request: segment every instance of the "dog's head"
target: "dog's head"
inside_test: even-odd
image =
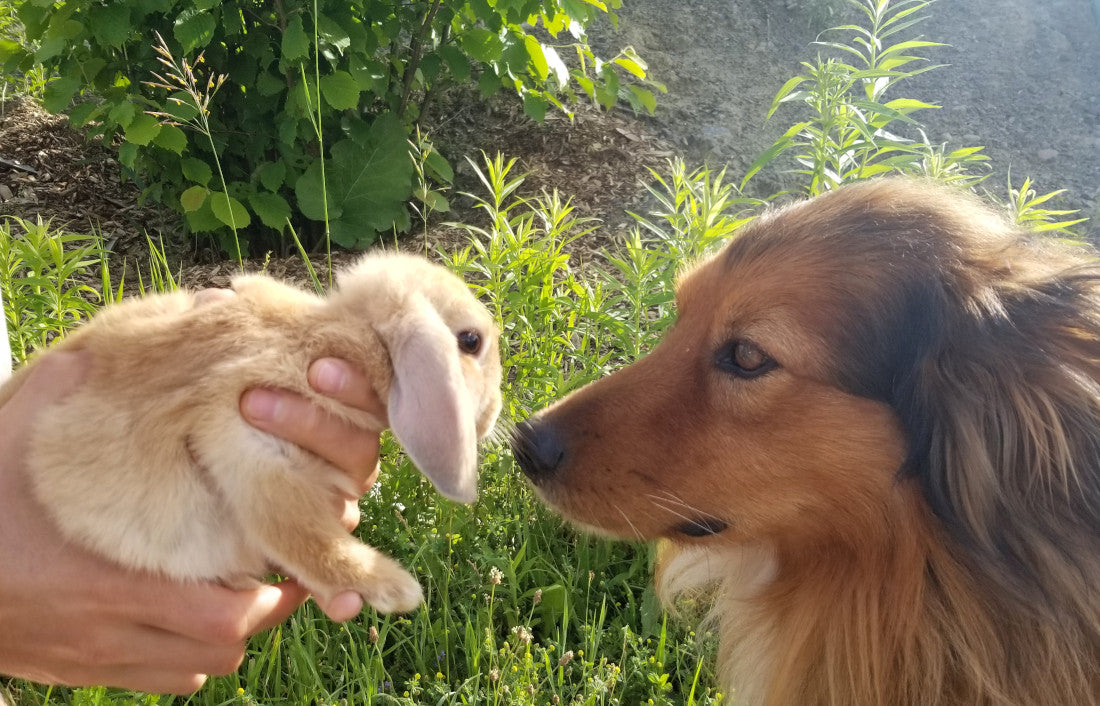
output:
[[[1100,513],[1097,422],[1100,411],[1100,311],[1096,266],[1075,248],[1018,231],[973,198],[954,189],[899,178],[862,183],[764,215],[745,228],[724,250],[684,274],[677,288],[678,321],[656,348],[639,361],[580,390],[518,427],[514,448],[518,462],[543,498],[569,518],[612,535],[645,539],[665,537],[684,542],[762,541],[772,544],[856,540],[888,524],[898,489],[908,485],[961,541],[1002,567],[1025,560],[1030,535],[1058,536],[1058,522],[1079,528]]]
[[[419,257],[394,254],[370,255],[340,276],[334,300],[369,306],[373,327],[388,352],[394,373],[388,389],[387,412],[391,429],[417,467],[445,497],[471,503],[476,497],[477,440],[491,432],[501,407],[501,367],[499,349],[499,331],[488,311],[459,277]]]

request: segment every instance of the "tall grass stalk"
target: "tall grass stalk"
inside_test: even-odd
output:
[[[210,75],[204,85],[195,75],[194,67],[203,64],[202,53],[192,63],[185,57],[177,61],[162,36],[157,31],[155,51],[158,55],[158,60],[165,68],[165,75],[153,74],[158,81],[145,81],[146,85],[166,90],[170,94],[168,100],[175,105],[185,106],[193,111],[171,113],[152,111],[148,113],[172,125],[185,125],[206,137],[212,154],[222,190],[221,194],[207,194],[206,198],[212,199],[211,206],[217,218],[230,226],[233,235],[234,251],[239,266],[243,271],[243,255],[238,231],[246,224],[247,214],[239,203],[230,195],[209,121],[209,104],[228,77],[224,75]],[[225,201],[218,201],[220,195]],[[186,191],[181,200],[187,197]],[[186,100],[177,96],[186,96]]]

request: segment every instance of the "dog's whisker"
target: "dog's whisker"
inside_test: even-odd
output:
[[[624,520],[633,532],[639,541],[644,541],[645,538],[628,516],[617,503],[615,509],[623,518]]]
[[[684,520],[687,525],[698,528],[701,530],[709,530],[708,525],[704,524],[696,517],[692,517],[682,513],[671,507],[663,503],[660,499],[655,496],[649,496],[654,505]]]
[[[705,514],[700,510],[677,496],[668,491],[663,491],[661,496],[650,493],[644,494],[656,503],[659,500],[666,502],[690,512],[698,514]]]

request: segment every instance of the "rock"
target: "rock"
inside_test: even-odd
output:
[[[1049,148],[1039,150],[1036,154],[1037,158],[1042,162],[1048,162],[1054,160],[1060,156],[1057,150]]]

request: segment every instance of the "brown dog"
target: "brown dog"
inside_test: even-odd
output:
[[[569,396],[516,430],[515,455],[542,498],[566,516],[601,533],[625,538],[668,539],[657,581],[666,595],[710,585],[721,638],[721,662],[737,703],[775,706],[1080,705],[1100,703],[1100,272],[1095,251],[1020,231],[959,190],[902,178],[861,183],[767,214],[746,227],[723,251],[684,274],[677,290],[679,320],[660,344],[642,360]]]
[[[126,567],[186,580],[218,580],[233,586],[248,585],[274,567],[294,577],[316,595],[329,598],[348,589],[382,612],[411,610],[423,600],[418,582],[393,560],[348,535],[331,509],[334,489],[357,496],[346,476],[309,452],[250,427],[238,414],[239,397],[248,387],[271,386],[297,391],[332,413],[374,434],[389,425],[414,462],[445,496],[469,503],[476,495],[477,438],[491,430],[500,407],[498,332],[489,314],[458,277],[417,257],[375,254],[338,276],[338,289],[323,299],[259,275],[237,277],[232,285],[238,296],[216,304],[195,306],[191,293],[182,292],[133,300],[107,309],[56,347],[87,352],[92,358],[87,381],[73,394],[45,410],[36,421],[29,448],[28,467],[35,496],[68,539]],[[305,378],[309,362],[323,356],[343,357],[367,372],[389,417],[381,420],[312,392]],[[22,384],[33,360],[0,389],[0,405]]]

